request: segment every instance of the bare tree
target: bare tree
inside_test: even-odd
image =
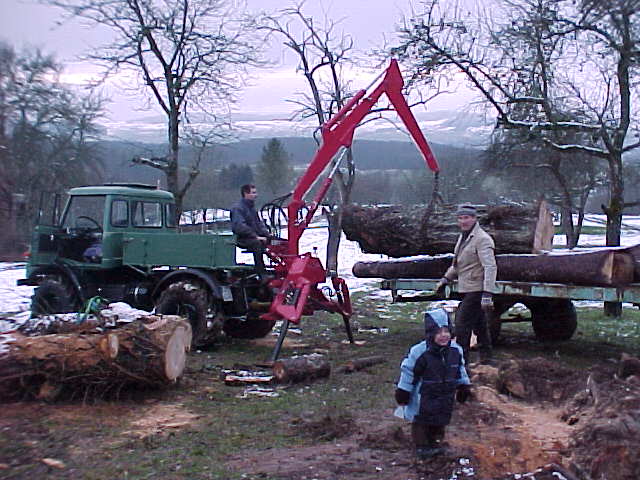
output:
[[[561,228],[566,237],[568,247],[573,248],[577,246],[582,227],[586,205],[590,195],[596,187],[603,185],[602,161],[588,154],[567,153],[555,150],[535,135],[518,130],[507,130],[497,129],[492,136],[492,142],[485,152],[485,165],[491,182],[495,176],[500,176],[500,183],[504,184],[503,190],[498,194],[512,200],[530,200],[543,197],[559,209]],[[523,177],[527,178],[526,182],[522,181]],[[577,218],[574,224],[574,214]]]
[[[640,146],[632,137],[633,95],[640,34],[637,26],[640,13],[640,4],[634,0],[617,0],[613,2],[556,0],[508,0],[496,1],[495,15],[479,10],[471,12],[468,8],[438,0],[423,1],[424,11],[414,16],[401,31],[400,46],[394,51],[412,60],[417,76],[464,74],[469,82],[481,93],[497,114],[500,127],[522,129],[537,135],[548,145],[558,151],[588,154],[605,160],[608,166],[609,202],[604,209],[607,216],[607,245],[619,245],[621,220],[624,202],[624,181],[622,173],[622,155]],[[579,143],[574,143],[576,136],[567,132],[580,133]]]
[[[610,246],[619,246],[624,199],[623,154],[639,147],[640,143],[633,136],[632,119],[637,116],[633,86],[637,81],[637,65],[640,42],[640,3],[635,0],[617,0],[610,2],[595,0],[496,0],[490,12],[479,10],[472,12],[466,7],[439,0],[423,1],[424,11],[410,20],[401,33],[400,45],[394,52],[411,59],[418,75],[452,75],[461,71],[497,113],[499,127],[523,129],[535,133],[547,144],[558,151],[586,153],[605,160],[608,166],[609,203],[603,209],[607,217],[606,243]],[[566,143],[567,132],[581,133],[579,143]],[[606,306],[607,314],[619,314],[619,307]]]
[[[248,67],[260,64],[258,45],[251,20],[242,15],[238,2],[225,0],[44,0],[63,9],[71,16],[77,16],[111,29],[115,37],[111,43],[88,55],[89,59],[96,61],[105,66],[102,79],[128,71],[133,72],[140,80],[140,86],[133,89],[137,95],[141,91],[148,93],[148,101],[155,101],[167,117],[168,154],[159,158],[134,158],[135,162],[156,168],[164,172],[169,190],[175,195],[178,211],[182,209],[183,198],[200,171],[195,166],[190,169],[187,180],[181,183],[179,176],[181,130],[193,119],[219,128],[226,123],[221,119],[231,102],[235,101],[246,76]]]
[[[299,106],[296,116],[303,119],[316,117],[319,127],[329,120],[351,97],[349,82],[343,77],[343,69],[353,63],[353,41],[351,37],[337,32],[339,23],[325,17],[320,23],[303,13],[304,2],[300,2],[297,6],[282,10],[275,15],[268,15],[262,18],[261,24],[263,29],[284,39],[284,45],[293,51],[298,59],[298,70],[304,75],[310,90],[310,94],[303,94],[301,99],[291,100]],[[333,181],[337,188],[337,195],[330,196],[326,212],[329,224],[329,234],[326,264],[328,272],[337,272],[338,264],[338,252],[341,234],[342,206],[349,203],[355,177],[355,167],[351,147],[346,152],[346,172],[339,168]],[[316,138],[318,145],[320,140]]]
[[[66,86],[58,79],[63,67],[52,57],[37,49],[29,49],[18,53],[10,46],[0,42],[0,227],[4,233],[2,241],[10,248],[17,246],[17,238],[25,238],[38,204],[40,192],[65,189],[101,177],[102,167],[93,143],[98,132],[97,121],[102,114],[103,102],[100,98],[84,96]],[[16,203],[21,203],[26,207],[22,213],[25,217],[22,222],[16,222]]]

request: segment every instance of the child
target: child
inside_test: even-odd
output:
[[[413,346],[401,365],[401,373],[395,395],[397,403],[404,406],[404,418],[412,422],[412,438],[415,445],[417,458],[423,460],[438,455],[444,452],[441,442],[444,437],[445,428],[450,422],[455,397],[460,403],[464,403],[470,396],[470,381],[465,369],[462,348],[451,339],[451,328],[446,311],[442,308],[425,312],[425,340]]]

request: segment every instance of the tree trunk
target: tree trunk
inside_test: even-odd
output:
[[[273,365],[273,373],[278,383],[294,383],[317,378],[330,376],[330,365],[327,359],[321,355],[313,354],[309,355],[277,360]]]
[[[342,209],[338,204],[331,210],[326,209],[325,213],[328,223],[328,235],[326,255],[326,270],[330,276],[337,274],[338,268],[338,252],[342,231],[341,227],[343,212],[342,214]]]
[[[0,396],[15,397],[26,393],[52,401],[64,388],[70,392],[91,390],[105,392],[113,388],[133,384],[149,386],[161,386],[173,383],[181,376],[185,366],[186,354],[191,342],[191,328],[189,322],[178,316],[149,316],[146,323],[136,321],[123,328],[115,329],[106,333],[78,334],[55,334],[30,337],[17,337],[4,344],[5,349],[0,355]]]
[[[517,255],[508,254],[495,256],[498,269],[497,280],[511,281],[561,283],[595,286],[623,286],[633,282],[640,269],[634,257],[640,259],[640,246],[627,249],[613,249],[571,253],[567,254]],[[371,262],[357,262],[353,268],[354,275],[358,277],[381,278],[441,278],[453,260],[451,256]]]
[[[624,201],[624,185],[621,154],[611,152],[609,160],[610,199],[609,204],[605,211],[607,216],[606,241],[606,246],[620,246],[622,216]],[[607,316],[620,317],[622,313],[622,304],[619,302],[605,302],[604,307],[604,311]]]
[[[453,252],[459,233],[455,215],[456,205],[437,205],[431,212],[427,206],[404,207],[400,206],[376,207],[367,207],[348,205],[344,210],[342,226],[347,238],[358,242],[364,252],[385,254],[394,257],[401,257],[425,254],[430,255]],[[496,253],[535,253],[551,249],[554,230],[552,218],[545,201],[524,206],[513,205],[478,207],[480,224],[493,238],[496,244]]]

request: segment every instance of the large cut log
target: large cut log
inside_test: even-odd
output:
[[[331,368],[329,362],[324,356],[317,354],[311,354],[287,359],[282,359],[275,361],[272,368],[275,379],[279,383],[294,383],[317,378],[329,376]]]
[[[174,383],[181,375],[185,367],[186,353],[191,341],[191,327],[188,321],[179,316],[147,316],[144,320],[131,323],[125,327],[101,333],[84,333],[56,334],[27,337],[17,334],[3,340],[0,351],[0,397],[16,397],[26,394],[50,400],[63,390],[84,391],[91,388],[96,391],[105,392],[112,388],[132,384],[151,386],[160,386]]]
[[[417,255],[432,255],[453,252],[459,232],[455,212],[457,207],[453,205],[440,205],[432,210],[425,206],[399,206],[367,207],[351,205],[344,208],[342,227],[348,240],[357,241],[364,252],[385,254],[394,257],[403,257]],[[534,204],[523,205],[477,206],[480,225],[494,238],[497,253],[536,253],[551,249],[554,232],[553,220],[545,201]]]
[[[497,280],[511,281],[561,283],[596,286],[623,286],[633,282],[635,266],[632,251],[638,247],[613,248],[563,253],[553,253],[534,255],[518,255],[508,254],[495,256],[498,269]],[[372,262],[356,262],[352,270],[356,277],[372,278],[441,278],[453,260],[451,256],[428,257]]]

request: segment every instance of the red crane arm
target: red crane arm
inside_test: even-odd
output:
[[[298,255],[299,240],[331,184],[333,175],[329,175],[311,204],[309,211],[303,220],[299,220],[299,211],[304,205],[304,197],[341,147],[351,146],[355,129],[377,102],[383,93],[387,96],[407,128],[429,168],[435,172],[439,171],[438,164],[402,92],[404,82],[397,62],[394,58],[377,87],[367,96],[366,89],[361,90],[328,121],[322,127],[322,143],[303,176],[299,179],[288,207],[288,255]]]
[[[386,94],[406,126],[429,168],[435,172],[439,171],[439,166],[402,93],[404,83],[396,60],[392,60],[390,66],[372,83],[371,88],[383,77],[374,89],[367,95],[368,88],[360,91],[326,123],[322,127],[322,143],[304,174],[297,183],[288,207],[288,238],[285,243],[278,243],[267,246],[267,253],[274,262],[276,275],[268,285],[277,291],[268,312],[260,316],[266,321],[283,320],[283,326],[272,357],[273,361],[277,358],[290,321],[298,324],[302,315],[311,315],[316,309],[342,314],[349,339],[353,343],[353,337],[349,323],[352,312],[348,288],[344,279],[333,275],[331,280],[336,300],[327,297],[317,285],[326,281],[327,273],[319,259],[309,253],[299,254],[299,240],[329,189],[342,157],[336,160],[333,168],[314,197],[304,218],[300,219],[301,209],[305,206],[304,197],[340,149],[351,146],[355,129],[374,106],[382,94]]]

